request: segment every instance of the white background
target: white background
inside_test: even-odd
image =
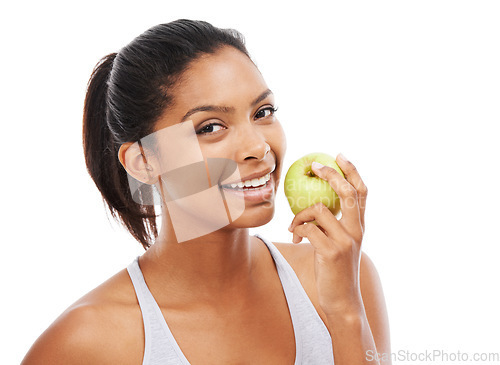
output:
[[[18,364],[32,343],[51,322],[75,300],[129,264],[143,249],[124,230],[109,222],[100,195],[86,172],[81,145],[81,116],[86,84],[95,63],[104,55],[118,50],[151,26],[181,18],[202,19],[220,27],[234,27],[245,35],[250,52],[277,98],[278,116],[286,132],[288,147],[284,169],[301,156],[318,150],[333,155],[341,152],[357,166],[369,189],[364,248],[376,265],[383,282],[390,320],[393,351],[500,352],[498,329],[500,324],[498,287],[500,242],[497,227],[500,218],[498,189],[500,185],[498,131],[500,112],[500,3],[496,1],[417,1],[282,2],[263,1],[147,2],[21,2],[3,8],[1,26],[1,120],[2,202],[1,239],[2,247],[0,321],[1,341],[0,364]],[[287,228],[293,217],[286,201],[281,182],[275,218],[269,225],[250,230],[274,241],[292,242]]]

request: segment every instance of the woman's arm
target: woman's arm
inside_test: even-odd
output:
[[[363,252],[361,257],[360,270],[360,287],[366,315],[380,360],[380,365],[391,365],[390,330],[388,316],[384,294],[381,282],[375,266],[369,257]],[[367,353],[368,360],[377,358],[376,353]]]
[[[334,347],[335,364],[370,364],[391,365],[390,348],[390,337],[388,317],[381,282],[374,264],[366,254],[362,252],[360,264],[360,283],[362,302],[351,306],[348,310],[340,311],[336,315],[332,313],[327,318]]]
[[[315,204],[296,214],[289,228],[293,235],[293,243],[298,243],[306,236],[314,248],[316,285],[318,294],[319,304],[326,316],[332,340],[335,365],[376,365],[382,364],[377,355],[389,350],[389,338],[386,311],[379,279],[375,269],[361,249],[365,226],[364,217],[367,194],[367,188],[353,164],[340,155],[337,158],[337,163],[344,173],[345,177],[333,168],[312,162],[312,171],[316,176],[327,181],[340,198],[342,216],[339,220],[323,203]],[[382,363],[390,364],[390,360]]]

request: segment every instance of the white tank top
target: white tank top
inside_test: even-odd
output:
[[[257,234],[255,236],[262,240],[268,248],[276,265],[278,274],[285,294],[291,316],[294,331],[296,347],[296,356],[294,365],[334,365],[332,344],[332,340],[328,330],[315,309],[294,271],[273,243]],[[165,320],[159,307],[146,284],[138,263],[138,257],[127,268],[135,290],[142,314],[145,333],[145,350],[143,360],[143,365],[190,365],[173,336]]]

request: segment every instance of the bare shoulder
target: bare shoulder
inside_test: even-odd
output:
[[[60,315],[35,342],[23,360],[22,365],[43,364],[116,364],[139,363],[143,360],[139,357],[141,353],[142,320],[140,309],[137,305],[133,287],[129,279],[126,270],[123,270],[81,298]]]
[[[278,242],[273,242],[280,252],[297,274],[306,274],[314,271],[314,247],[309,243],[302,243],[298,244]]]

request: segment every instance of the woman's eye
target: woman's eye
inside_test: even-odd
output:
[[[258,119],[267,117],[273,114],[277,111],[277,108],[272,107],[269,107],[262,109],[257,112],[256,117]]]
[[[198,134],[211,134],[216,132],[219,130],[215,130],[214,132],[214,127],[220,126],[218,127],[223,127],[223,126],[217,123],[211,123],[206,125],[196,132]]]

